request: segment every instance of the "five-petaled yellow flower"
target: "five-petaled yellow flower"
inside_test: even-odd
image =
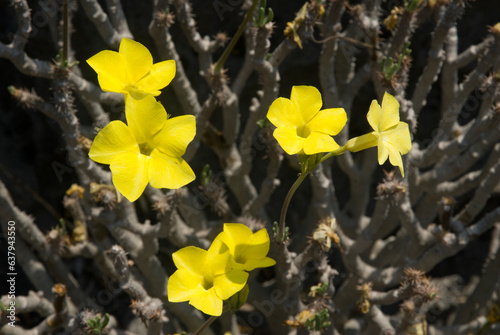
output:
[[[175,76],[176,70],[175,60],[167,60],[153,64],[153,59],[148,49],[138,42],[123,37],[118,52],[107,50],[102,51],[87,60],[87,62],[97,73],[100,86],[105,91],[122,93],[126,95],[131,94],[138,98],[148,94],[157,96],[161,93],[160,90],[169,84]]]
[[[131,201],[135,201],[142,193],[149,182],[154,188],[162,188],[177,189],[187,184],[195,179],[195,174],[185,160],[181,157],[184,153],[188,144],[194,138],[196,130],[195,117],[191,115],[187,115],[169,118],[163,106],[150,94],[141,99],[137,100],[130,97],[126,98],[125,112],[128,125],[120,121],[112,121],[98,133],[94,140],[89,153],[89,157],[98,163],[109,164],[112,174],[113,183],[118,191]]]
[[[369,123],[374,131],[370,133],[351,139],[346,143],[345,148],[350,151],[356,152],[365,149],[376,146],[378,147],[378,161],[381,166],[388,159],[393,166],[398,166],[404,178],[404,170],[401,155],[408,153],[411,148],[411,138],[408,124],[400,121],[399,110],[399,103],[394,97],[386,92],[384,95],[381,107],[376,100],[372,101],[367,117]]]
[[[322,100],[320,92],[314,87],[310,86],[293,86],[290,99],[284,98],[278,98],[270,106],[267,116],[270,122],[277,127],[274,132],[273,135],[286,153],[290,155],[299,154],[313,155],[314,154],[333,151],[339,148],[339,146],[332,137],[340,132],[344,126],[347,120],[346,114],[344,108],[335,108],[320,110],[322,106]]]
[[[248,277],[248,273],[244,271],[232,268],[229,260],[231,256],[227,246],[218,239],[215,240],[207,251],[193,246],[186,247],[179,250],[172,255],[174,263],[177,268],[176,272],[170,277],[167,286],[169,302],[180,302],[187,301],[196,308],[209,315],[218,316],[222,314],[223,306],[223,302],[244,288]]]
[[[233,262],[233,267],[242,270],[250,271],[256,268],[260,268],[272,266],[276,263],[274,260],[266,256],[269,250],[270,242],[269,235],[265,229],[261,229],[254,234],[247,226],[237,223],[225,223],[224,225],[223,232],[218,235],[218,237],[222,242],[228,246]]]

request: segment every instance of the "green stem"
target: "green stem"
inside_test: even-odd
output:
[[[68,62],[68,45],[69,23],[68,4],[68,0],[64,0],[63,5],[63,38],[62,55],[61,64],[64,64],[64,66],[67,66]]]
[[[345,146],[343,146],[338,149],[327,154],[323,156],[320,160],[318,164],[322,163],[326,160],[334,156],[337,156],[342,154],[346,150]]]
[[[257,4],[261,0],[253,0],[252,6],[247,13],[244,19],[235,35],[232,39],[230,43],[214,66],[214,73],[219,74],[226,60],[238,41],[244,30],[246,26],[253,14]]]
[[[283,206],[281,212],[276,240],[280,243],[286,241],[285,230],[285,220],[288,208],[292,197],[297,189],[300,185],[305,179],[309,173],[301,173],[298,178],[292,186],[289,191],[284,201]]]
[[[198,335],[200,334],[208,327],[217,319],[217,316],[212,316],[207,320],[205,322],[193,335]]]

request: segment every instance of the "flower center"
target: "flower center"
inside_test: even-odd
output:
[[[210,278],[204,277],[203,280],[202,285],[205,290],[208,290],[213,287],[213,282],[212,278]]]
[[[311,133],[311,129],[307,125],[306,123],[305,125],[301,126],[300,125],[297,129],[297,135],[303,138],[307,138]]]
[[[147,142],[145,143],[139,144],[140,153],[147,156],[150,156],[151,153],[154,148],[148,143]]]

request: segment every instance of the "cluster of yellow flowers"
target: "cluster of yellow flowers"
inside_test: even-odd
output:
[[[268,267],[275,264],[274,260],[266,256],[269,250],[270,240],[266,230],[262,229],[254,233],[245,225],[237,223],[225,223],[223,231],[216,237],[208,250],[201,249],[193,246],[189,246],[181,249],[172,255],[174,263],[178,269],[168,280],[168,299],[172,302],[180,302],[187,301],[196,308],[209,315],[220,316],[223,310],[223,302],[244,289],[248,278],[248,271],[258,268]]]
[[[195,180],[195,174],[182,156],[195,135],[196,127],[195,117],[191,115],[169,118],[165,109],[154,97],[174,79],[176,66],[173,59],[153,64],[151,53],[140,43],[124,38],[121,42],[118,52],[104,50],[87,60],[88,64],[97,72],[99,84],[104,91],[124,93],[126,124],[120,121],[112,121],[99,132],[94,140],[89,153],[90,158],[97,162],[110,165],[113,183],[118,191],[131,201],[137,200],[148,184],[156,188],[177,189]],[[303,167],[304,177],[318,164],[331,156],[340,154],[346,150],[354,152],[377,146],[379,164],[383,164],[388,158],[391,164],[398,167],[404,177],[402,156],[411,150],[411,139],[408,125],[399,119],[399,104],[395,98],[386,92],[381,106],[374,99],[366,116],[373,132],[349,140],[344,146],[340,147],[332,137],[340,132],[348,121],[344,108],[321,109],[322,101],[320,92],[312,86],[293,86],[290,99],[278,98],[270,106],[267,117],[276,128],[273,135],[285,152],[291,155],[298,154],[302,164],[314,156],[308,169]],[[173,254],[173,260],[178,270],[168,280],[168,297],[171,302],[189,301],[191,305],[209,315],[220,316],[223,310],[223,301],[240,294],[246,300],[248,272],[256,268],[268,267],[275,264],[274,260],[266,256],[269,250],[270,240],[265,228],[254,234],[245,224],[227,223],[208,249],[204,250],[193,246],[183,248]],[[289,199],[300,182],[290,192],[284,206],[288,206]],[[284,216],[279,222],[284,224]]]
[[[121,41],[119,52],[104,50],[87,60],[88,64],[97,72],[99,84],[104,91],[123,93],[125,100],[125,113],[127,124],[120,121],[112,121],[98,133],[92,144],[89,154],[90,158],[99,163],[111,165],[113,183],[118,191],[131,201],[137,200],[149,182],[154,188],[164,188],[177,189],[195,180],[195,174],[182,156],[195,135],[196,129],[195,116],[189,115],[169,118],[165,109],[154,97],[160,95],[160,90],[169,84],[174,77],[176,69],[175,61],[169,60],[153,64],[153,59],[148,49],[138,42],[125,38]]]
[[[278,98],[271,105],[267,115],[270,122],[277,127],[274,131],[273,135],[286,153],[290,155],[299,154],[311,155],[322,153],[335,152],[339,154],[346,150],[354,152],[377,146],[378,150],[378,159],[380,166],[389,158],[391,164],[400,168],[402,176],[404,176],[403,164],[401,155],[408,153],[411,148],[411,139],[408,124],[400,121],[399,112],[399,102],[391,95],[385,92],[381,107],[376,100],[372,101],[367,117],[369,123],[374,131],[359,137],[352,138],[341,148],[331,136],[337,135],[343,128],[347,120],[346,114],[343,108],[336,108],[320,110],[322,106],[322,100],[320,92],[313,86],[293,86],[291,93],[291,98]]]

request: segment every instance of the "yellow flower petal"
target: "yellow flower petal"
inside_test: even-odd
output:
[[[383,115],[382,120],[380,126],[382,130],[386,130],[392,127],[397,125],[400,120],[399,111],[400,106],[398,101],[391,95],[385,92],[381,106]]]
[[[274,129],[273,135],[283,149],[287,154],[292,155],[296,154],[302,151],[304,146],[304,138],[298,136],[296,128],[289,126],[284,126]]]
[[[247,281],[249,275],[247,272],[240,270],[233,269],[223,274],[218,276],[214,278],[214,288],[217,295],[219,297],[223,300],[229,299],[233,295],[242,289],[245,285]]]
[[[110,166],[112,173],[112,177],[113,183],[118,191],[131,202],[137,200],[144,190],[148,182],[148,167],[149,157],[143,155],[137,152],[127,152],[113,157]]]
[[[325,134],[317,132],[312,132],[304,141],[304,146],[303,150],[306,155],[312,155],[317,153],[326,152],[330,152],[335,150],[339,148],[339,146],[330,135]]]
[[[391,143],[395,147],[396,147],[400,154],[406,154],[410,151],[412,146],[411,143],[411,137],[408,124],[404,122],[399,122],[396,127],[394,127],[383,132],[381,136],[381,140],[385,143]]]
[[[122,93],[125,88],[126,77],[125,66],[125,62],[122,56],[117,52],[108,50],[104,50],[88,59],[87,62],[94,70],[98,75],[98,80],[101,87],[104,91],[118,92]]]
[[[251,271],[257,268],[263,268],[272,266],[276,264],[276,262],[272,259],[268,257],[263,257],[265,258],[257,259],[249,259],[246,263],[244,269],[247,271]]]
[[[136,139],[139,144],[145,143],[151,140],[156,133],[162,129],[167,120],[167,114],[161,103],[157,102],[155,98],[151,95],[147,95],[138,100],[130,96],[126,96],[125,112],[128,125],[130,129],[133,133]]]
[[[167,86],[171,82],[174,77],[176,73],[176,65],[174,60],[168,60],[153,64],[149,72],[149,74],[142,79],[136,83],[137,87],[155,96],[160,94],[159,90]]]
[[[114,76],[103,73],[99,74],[98,75],[98,79],[99,85],[103,91],[109,92],[113,92],[127,94],[128,92],[126,88],[126,85],[115,78]]]
[[[149,182],[153,188],[162,188],[177,189],[193,181],[196,177],[192,170],[185,160],[179,157],[174,157],[163,154],[159,150],[155,149],[151,153],[151,160],[149,166]]]
[[[318,112],[307,124],[308,127],[314,131],[324,133],[330,135],[336,135],[342,130],[345,125],[347,121],[347,116],[345,110],[342,108],[333,108],[331,109],[325,109]]]
[[[261,229],[255,233],[254,233],[251,241],[251,245],[248,249],[247,260],[252,258],[256,259],[260,259],[265,257],[269,251],[270,243],[270,239],[268,233],[266,229]]]
[[[223,244],[221,240],[216,238],[211,245],[207,251],[206,262],[210,267],[209,271],[205,270],[205,275],[212,278],[225,273],[230,269],[229,259],[230,255],[228,247],[224,244]]]
[[[250,271],[258,267],[265,267],[275,265],[274,261],[266,256],[269,250],[270,242],[269,236],[266,230],[262,229],[254,234],[247,226],[239,223],[225,223],[223,232],[218,235],[216,239],[220,239],[224,244],[228,246],[229,251],[233,257],[234,262],[233,267],[236,269]]]
[[[404,172],[402,158],[400,152],[399,152],[397,147],[396,147],[390,143],[386,143],[386,146],[388,153],[390,163],[394,166],[398,166],[403,177],[404,177]]]
[[[123,38],[120,43],[119,52],[123,57],[125,61],[125,66],[127,78],[127,81],[131,83],[137,83],[141,79],[148,74],[153,64],[153,60],[151,55],[148,49],[140,43],[127,38]]]
[[[389,153],[388,149],[385,143],[379,138],[378,145],[378,159],[379,165],[380,165],[384,164],[388,157]]]
[[[315,87],[311,86],[293,86],[292,88],[290,100],[295,103],[305,123],[309,122],[314,116],[318,113],[322,106],[322,99],[321,94]]]
[[[128,152],[133,152],[138,153],[139,151],[138,145],[130,129],[122,121],[112,121],[98,133],[93,142],[89,152],[89,157],[96,162],[104,164],[110,164],[114,157],[117,155]]]
[[[373,100],[369,108],[369,110],[367,114],[367,119],[370,125],[374,131],[378,133],[384,129],[380,127],[380,123],[383,116],[382,114],[382,110],[380,106],[376,100]]]
[[[177,251],[172,254],[173,261],[177,269],[185,269],[193,273],[200,274],[201,276],[203,268],[199,266],[205,264],[207,251],[203,249],[193,246],[188,246]]]
[[[403,163],[402,160],[401,155],[409,152],[411,148],[411,139],[408,124],[403,122],[399,122],[397,126],[385,131],[381,135],[380,140],[386,148],[390,163],[394,166],[399,166],[402,176],[404,177]]]
[[[291,100],[284,98],[277,98],[271,105],[268,112],[267,117],[272,124],[279,128],[280,127],[290,126],[295,128],[303,125],[304,123],[303,119],[295,104]]]
[[[391,95],[386,92],[384,95],[382,103],[382,107],[378,104],[376,100],[372,101],[367,117],[368,121],[372,127],[376,132],[381,132],[390,128],[397,125],[400,119],[399,114],[399,102]]]
[[[167,283],[168,297],[169,302],[178,302],[189,301],[192,297],[203,293],[204,290],[201,284],[203,280],[201,276],[194,273],[186,269],[179,269],[171,275]]]
[[[183,155],[188,145],[194,138],[196,131],[196,120],[194,116],[190,115],[185,115],[167,119],[161,131],[154,136],[151,141],[151,145],[167,155],[175,157],[179,157]]]
[[[223,302],[221,298],[217,296],[214,288],[210,289],[202,292],[196,296],[192,297],[189,303],[199,310],[206,314],[214,316],[219,316],[222,314],[223,306]]]
[[[223,227],[223,232],[218,235],[218,236],[224,244],[226,244],[230,251],[230,252],[234,253],[235,249],[238,244],[243,242],[247,242],[253,237],[253,233],[250,228],[243,224],[237,223],[225,223]]]

